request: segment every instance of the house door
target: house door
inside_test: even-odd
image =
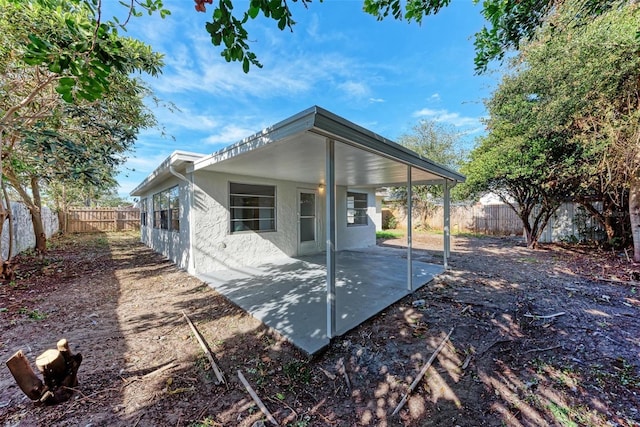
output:
[[[316,198],[316,192],[312,190],[298,190],[298,255],[314,253],[318,251],[317,238],[317,224],[316,211],[317,207]]]

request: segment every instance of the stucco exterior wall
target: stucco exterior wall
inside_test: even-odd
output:
[[[254,265],[266,262],[271,259],[287,256],[295,256],[298,252],[298,193],[299,189],[318,191],[308,184],[210,172],[198,172],[195,176],[195,187],[196,191],[194,215],[195,238],[194,251],[196,270],[202,272],[220,269]],[[276,189],[276,231],[256,233],[252,232],[229,233],[229,213],[227,209],[229,198],[229,182],[248,184],[274,185]],[[324,241],[321,237],[324,233],[324,221],[320,220],[324,215],[324,197],[318,193],[316,211],[318,220],[317,229],[318,250],[324,250]]]
[[[189,271],[189,228],[190,194],[187,183],[181,180],[176,177],[172,177],[152,189],[141,198],[141,204],[144,198],[147,210],[147,226],[141,226],[141,242],[163,255],[175,263],[179,267]],[[179,199],[180,207],[179,209],[180,227],[179,231],[174,231],[159,229],[153,227],[153,195],[159,192],[170,188],[178,185],[179,191]]]
[[[261,264],[283,256],[298,256],[298,190],[315,191],[317,196],[317,204],[316,208],[317,222],[316,236],[318,253],[326,249],[326,193],[309,184],[211,172],[198,172],[195,176],[195,204],[193,222],[195,232],[194,247],[194,259],[196,271],[203,272]],[[249,184],[272,185],[276,186],[276,231],[258,233],[250,232],[230,234],[229,229],[229,213],[227,207],[229,199],[229,182]],[[337,187],[337,250],[350,249],[375,245],[375,223],[372,219],[367,226],[347,227],[346,208],[347,187]],[[374,189],[356,190],[367,193],[369,205],[368,214],[373,218],[376,214]]]
[[[375,192],[375,188],[364,188],[350,189],[338,186],[336,193],[336,201],[337,221],[336,225],[337,231],[336,251],[369,247],[376,245],[376,222],[382,219],[376,220],[378,214],[376,209]],[[368,221],[368,225],[347,225],[347,192],[367,193],[367,203],[368,207],[367,211]]]
[[[35,235],[30,212],[24,203],[16,202],[12,202],[11,207],[13,217],[14,237],[13,255],[17,254],[21,252],[35,247]],[[42,218],[47,238],[58,232],[59,228],[58,216],[47,207],[43,207],[42,214]],[[8,259],[9,243],[9,222],[8,220],[3,224],[2,235],[2,260]]]
[[[326,250],[326,192],[309,184],[203,171],[192,174],[187,174],[187,178],[193,181],[193,202],[190,199],[189,184],[177,178],[170,178],[147,192],[143,197],[147,210],[147,226],[141,226],[141,241],[191,273],[205,272],[262,264],[284,256],[296,256],[300,254],[298,246],[298,195],[300,190],[316,192],[316,253]],[[276,186],[276,232],[252,232],[230,233],[230,218],[228,210],[230,182],[248,184],[271,185]],[[375,188],[350,190],[367,194],[369,225],[347,226],[346,204],[348,187],[338,186],[336,194],[337,200],[337,235],[336,250],[343,250],[372,246],[376,244],[375,233],[380,214],[376,209]],[[153,228],[153,194],[179,185],[180,205],[180,228],[178,232]],[[190,248],[190,227],[193,227],[193,244]],[[189,214],[193,203],[193,213]]]

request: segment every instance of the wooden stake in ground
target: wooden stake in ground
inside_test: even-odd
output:
[[[532,318],[537,319],[550,319],[561,316],[566,314],[566,312],[561,312],[549,315],[544,315],[528,314],[524,314],[524,317]]]
[[[196,339],[205,353],[216,376],[217,380],[215,385],[222,384],[220,383],[226,384],[226,382],[223,374],[217,365],[211,352],[208,346],[199,332],[195,326],[185,312],[183,310],[183,315],[190,327]]]
[[[258,396],[250,384],[239,369],[237,372],[239,378],[252,398],[266,417],[267,417],[268,421],[277,426],[280,425],[279,424],[264,404]]]
[[[446,344],[446,343],[453,332],[455,328],[451,328],[451,329],[447,335],[440,344],[423,367],[418,375],[414,380],[400,402],[392,414],[393,417],[400,411],[407,401],[409,396],[423,377],[430,366]]]

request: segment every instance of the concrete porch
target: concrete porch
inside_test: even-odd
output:
[[[295,345],[310,354],[315,354],[330,343],[325,331],[327,323],[326,254],[321,254],[295,258],[283,258],[251,268],[221,270],[198,275],[199,277],[233,302],[284,336]],[[341,251],[336,253],[336,334],[342,335],[410,293],[407,289],[407,269],[406,250],[376,246],[368,249],[355,251]],[[445,270],[442,265],[434,264],[435,259],[426,252],[414,250],[412,254],[414,291]]]

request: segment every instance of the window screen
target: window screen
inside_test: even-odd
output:
[[[230,183],[230,200],[229,204],[230,216],[230,233],[246,231],[254,231],[259,232],[272,231],[276,231],[275,202],[275,186],[270,186],[236,183]]]

